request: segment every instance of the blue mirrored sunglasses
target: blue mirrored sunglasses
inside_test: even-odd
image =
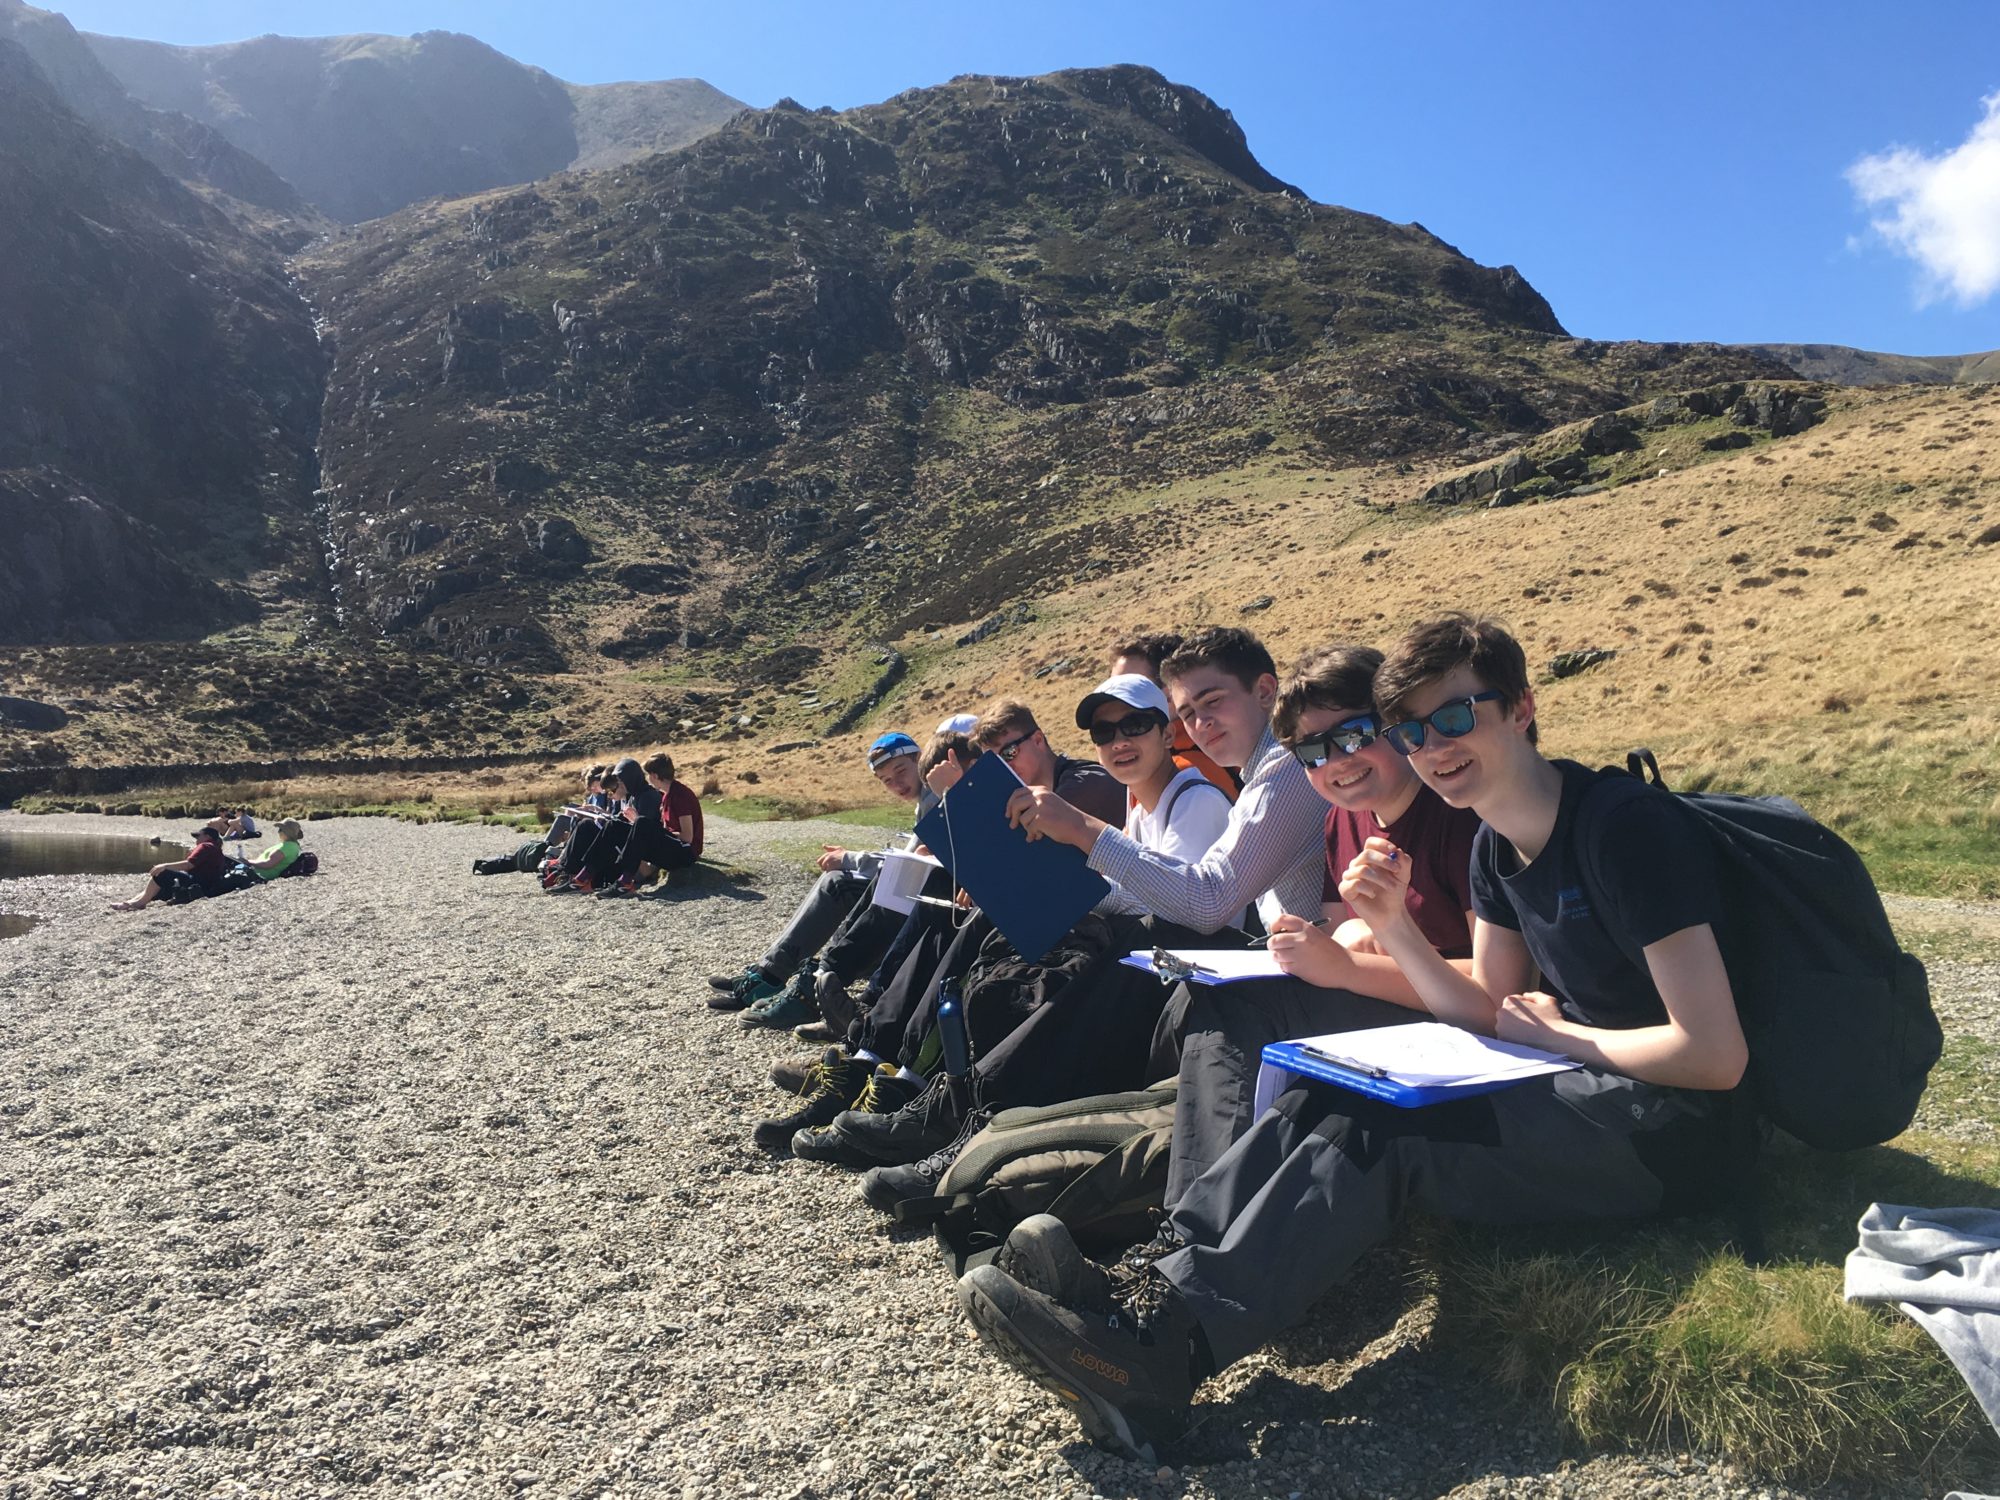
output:
[[[1497,691],[1489,690],[1446,702],[1422,718],[1399,722],[1382,731],[1383,736],[1394,750],[1407,758],[1424,745],[1427,726],[1446,738],[1457,738],[1470,732],[1477,723],[1476,704],[1487,701],[1504,701],[1505,695]]]

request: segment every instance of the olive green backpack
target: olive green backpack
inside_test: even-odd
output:
[[[957,1275],[994,1258],[1014,1225],[1037,1212],[1061,1217],[1082,1249],[1114,1251],[1147,1238],[1163,1201],[1177,1088],[1172,1080],[1143,1090],[1083,1098],[1053,1105],[1002,1110],[963,1150],[939,1182],[936,1196],[906,1200],[894,1212],[900,1223],[934,1226],[943,1253]]]

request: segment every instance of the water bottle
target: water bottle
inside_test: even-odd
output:
[[[944,1065],[947,1076],[955,1080],[965,1078],[970,1069],[969,1046],[959,982],[948,977],[940,982],[937,1021],[940,1033]]]

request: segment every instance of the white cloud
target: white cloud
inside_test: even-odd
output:
[[[2000,290],[2000,92],[1983,99],[1985,114],[1961,145],[1934,156],[1902,146],[1861,158],[1848,168],[1845,176],[1863,203],[1877,212],[1870,224],[1896,251],[1914,261],[1923,273],[1919,297],[1926,304],[1948,296],[1964,307],[1983,302]]]

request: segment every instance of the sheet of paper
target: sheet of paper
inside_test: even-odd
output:
[[[1424,1022],[1296,1039],[1295,1045],[1342,1065],[1378,1070],[1393,1081],[1418,1086],[1525,1078],[1572,1069],[1580,1065],[1556,1054],[1475,1034],[1440,1022]]]
[[[1225,983],[1251,979],[1284,977],[1267,948],[1251,949],[1172,949],[1167,951],[1176,960],[1199,967],[1197,977],[1212,983]],[[1139,967],[1153,969],[1151,949],[1133,950],[1130,959]]]

